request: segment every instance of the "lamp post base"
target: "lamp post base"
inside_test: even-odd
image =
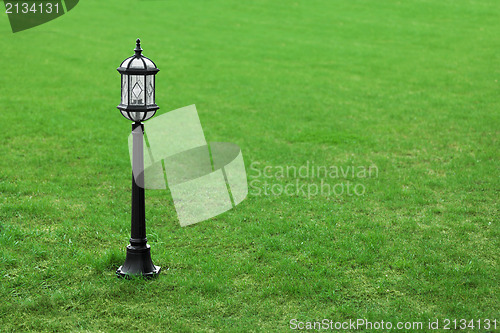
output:
[[[128,245],[127,248],[126,260],[125,260],[124,264],[117,269],[116,273],[119,278],[129,278],[132,276],[142,276],[146,278],[153,278],[159,275],[161,268],[153,264],[150,253],[150,246],[148,245],[139,247],[137,246]]]

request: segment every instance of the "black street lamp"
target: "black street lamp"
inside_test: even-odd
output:
[[[140,39],[136,40],[135,55],[125,59],[117,69],[121,76],[121,102],[117,107],[125,118],[132,121],[133,148],[132,169],[132,198],[131,221],[131,234],[130,243],[127,247],[127,252],[124,264],[117,269],[116,274],[120,277],[127,277],[133,275],[141,275],[145,277],[156,277],[160,272],[161,268],[153,264],[150,253],[150,247],[147,243],[145,220],[144,166],[143,138],[144,128],[141,122],[152,118],[159,108],[155,103],[155,76],[159,70],[153,61],[142,55],[142,49],[140,45]]]

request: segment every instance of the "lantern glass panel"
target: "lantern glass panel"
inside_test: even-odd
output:
[[[125,59],[120,66],[120,67],[124,68],[128,68],[128,65],[130,62],[134,57],[130,57],[126,59]]]
[[[149,111],[149,113],[148,111],[144,120],[151,119],[149,118],[153,117],[156,112],[157,111]]]
[[[144,69],[145,67],[144,62],[139,58],[133,58],[130,64],[130,67],[128,68]]]
[[[146,68],[151,69],[155,69],[156,67],[155,65],[149,58],[143,57],[143,59],[146,65]]]
[[[123,116],[128,119],[131,120],[126,111],[120,111]]]
[[[130,111],[121,111],[122,115],[126,118],[132,121],[138,121],[136,122],[143,121],[149,119],[154,116],[155,112],[155,111],[144,112]]]
[[[141,121],[143,119],[144,113],[145,112],[129,112],[129,114],[130,114],[133,121]]]
[[[154,75],[147,75],[146,78],[146,104],[149,105],[154,104],[154,88],[155,90],[154,83]]]
[[[145,87],[144,76],[140,75],[130,75],[130,83],[129,87],[130,93],[130,105],[145,105]]]
[[[121,100],[121,104],[127,105],[128,103],[128,75],[122,75],[122,79]]]

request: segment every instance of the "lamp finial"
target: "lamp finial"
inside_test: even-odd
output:
[[[141,47],[140,42],[141,42],[139,38],[136,41],[136,48],[134,49],[135,53],[136,58],[137,57],[140,57],[143,50]]]

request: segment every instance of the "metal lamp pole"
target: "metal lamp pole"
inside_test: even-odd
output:
[[[124,60],[118,69],[122,77],[122,89],[121,104],[117,107],[125,118],[133,121],[132,126],[133,145],[132,168],[131,233],[130,243],[127,247],[127,252],[124,264],[117,269],[116,273],[118,277],[127,277],[141,275],[148,278],[157,276],[160,272],[161,268],[153,264],[150,252],[150,247],[147,243],[145,217],[144,164],[143,138],[144,128],[142,122],[154,116],[155,112],[159,108],[155,103],[155,75],[159,70],[151,60],[143,56],[139,38],[136,40],[135,55]]]

